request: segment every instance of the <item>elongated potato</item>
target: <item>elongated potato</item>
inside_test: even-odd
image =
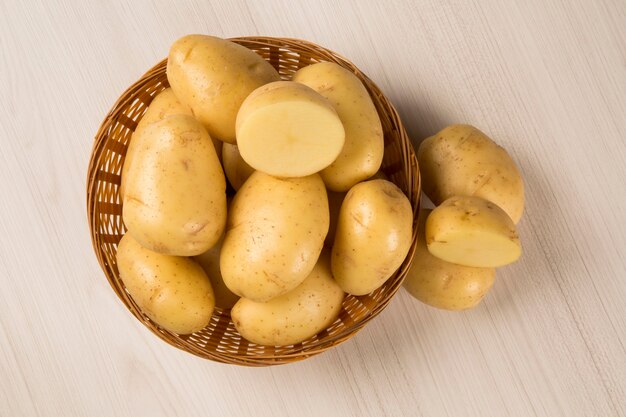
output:
[[[127,173],[134,157],[135,150],[138,146],[138,142],[135,138],[139,136],[137,132],[141,131],[144,127],[152,123],[162,120],[167,117],[178,114],[183,115],[193,116],[190,108],[181,104],[170,88],[167,88],[157,95],[150,104],[144,115],[139,121],[129,143],[123,166],[121,176],[121,181],[119,193],[121,198],[123,198]]]
[[[205,252],[218,241],[224,230],[226,219],[226,183],[219,161],[208,134],[201,124],[191,117],[178,115],[150,124],[136,134],[139,146],[136,150],[133,163],[128,172],[123,207],[123,219],[129,233],[145,247],[156,252],[172,255],[191,256]]]
[[[273,346],[288,345],[299,343],[311,337],[330,326],[336,319],[340,311],[344,297],[344,293],[331,276],[329,256],[327,252],[323,252],[313,270],[301,284],[289,292],[264,303],[257,302],[243,298],[238,301],[231,313],[233,321],[239,333],[246,339],[254,343]]]
[[[460,310],[472,308],[479,304],[493,285],[495,277],[495,268],[478,268],[459,265],[447,262],[432,255],[426,246],[425,233],[426,220],[432,210],[420,210],[418,240],[414,258],[403,284],[406,290],[415,298],[427,304],[441,309],[452,310]]]
[[[430,253],[443,260],[461,265],[476,267],[499,267],[516,261],[521,255],[521,246],[515,225],[507,213],[493,203],[478,197],[463,197],[457,196],[448,199],[432,211],[427,220],[425,229],[427,246]]]
[[[422,142],[418,151],[418,157],[424,193],[437,205],[454,196],[474,196],[483,198],[500,206],[517,225],[522,215],[524,206],[524,187],[521,175],[515,163],[506,151],[475,127],[468,125],[452,125]]]
[[[142,311],[152,320],[164,329],[180,334],[189,334],[200,330],[208,325],[214,308],[214,294],[208,277],[198,264],[187,258],[160,254],[144,248],[127,233],[122,237],[117,250],[117,264],[121,278],[130,295]]]
[[[203,35],[188,35],[177,40],[170,48],[167,66],[167,77],[172,89],[180,100],[191,108],[199,121],[204,124],[211,136],[226,142],[235,143],[235,121],[238,110],[246,97],[255,89],[270,82],[280,80],[280,76],[274,68],[258,54],[236,43],[220,38]]]
[[[202,254],[198,255],[193,258],[202,268],[206,273],[210,280],[215,296],[215,306],[224,309],[228,309],[232,308],[239,298],[236,294],[229,290],[223,280],[220,268],[220,254],[223,241],[223,236],[215,246]]]
[[[262,86],[250,94],[243,103],[237,116],[236,128],[237,136],[237,145],[243,159],[253,168],[274,176],[283,177],[301,177],[313,174],[325,168],[336,159],[344,145],[345,135],[343,126],[336,112],[328,100],[307,86],[289,81],[279,81]]]
[[[255,301],[264,302],[288,292],[298,286],[312,270],[320,254],[329,225],[329,210],[325,187],[319,175],[298,178],[280,179],[255,171],[235,195],[228,214],[227,230],[220,256],[220,267],[224,281],[230,290],[238,295]]]
[[[345,130],[345,143],[339,155],[331,165],[322,170],[320,174],[326,185],[331,191],[346,192],[357,183],[367,179],[376,173],[382,163],[384,148],[384,140],[381,122],[376,109],[366,89],[359,79],[351,72],[335,63],[325,62],[310,65],[298,70],[293,77],[293,81],[307,85],[328,99],[336,110]]]
[[[230,183],[235,190],[238,190],[255,170],[243,160],[236,145],[224,143],[222,149],[222,157],[224,172]]]
[[[337,282],[345,292],[355,295],[365,295],[380,287],[399,267],[405,258],[410,248],[412,239],[412,208],[408,199],[396,185],[386,180],[372,180],[357,184],[347,193],[340,210],[336,233],[332,251],[332,273]]]

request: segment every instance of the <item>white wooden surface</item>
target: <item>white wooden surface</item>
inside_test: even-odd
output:
[[[626,416],[626,4],[623,0],[475,0],[321,1],[299,6],[289,0],[246,2],[229,0],[188,2],[0,0],[0,395],[0,416]],[[300,363],[265,369],[246,369],[204,361],[166,345],[147,331],[128,313],[110,289],[92,253],[85,212],[85,177],[93,137],[102,118],[122,91],[168,52],[168,45],[179,36],[194,32],[228,36],[257,34],[306,38],[342,53],[363,69],[397,105],[415,143],[448,124],[462,121],[477,125],[506,147],[518,162],[526,179],[527,209],[519,228],[525,252],[521,262],[499,270],[495,288],[480,308],[464,313],[447,313],[419,304],[402,291],[382,314],[353,339],[331,351]]]

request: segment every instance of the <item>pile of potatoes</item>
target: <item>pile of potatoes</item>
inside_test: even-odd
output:
[[[413,223],[411,204],[402,191],[379,172],[383,156],[383,136],[380,118],[366,89],[354,74],[334,63],[317,63],[298,70],[289,81],[282,80],[277,71],[257,54],[238,44],[212,36],[188,35],[172,44],[166,69],[170,87],[156,96],[139,122],[127,149],[119,192],[123,202],[123,220],[127,230],[117,248],[117,267],[126,289],[139,308],[160,327],[182,335],[199,331],[208,325],[215,307],[229,310],[237,331],[251,342],[268,345],[289,345],[301,342],[333,324],[339,313],[345,294],[364,295],[378,289],[398,269],[410,249]]]
[[[420,143],[418,157],[424,193],[438,206],[433,210],[419,210],[418,243],[414,259],[404,283],[405,288],[418,300],[438,308],[450,310],[461,310],[476,306],[491,288],[495,278],[495,268],[515,262],[521,255],[521,246],[516,227],[524,209],[524,185],[519,171],[509,154],[477,128],[469,125],[452,125]]]

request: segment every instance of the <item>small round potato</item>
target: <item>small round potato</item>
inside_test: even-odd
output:
[[[189,334],[200,330],[208,325],[214,308],[214,295],[209,278],[198,264],[187,258],[160,254],[144,248],[127,233],[122,237],[117,250],[117,266],[122,280],[128,292],[141,310],[152,320],[166,330],[180,334]]]
[[[123,219],[129,233],[145,247],[159,253],[181,256],[193,256],[204,252],[216,244],[224,230],[226,219],[226,184],[223,172],[210,138],[203,126],[192,117],[184,115],[176,115],[148,125],[140,131],[134,139],[139,144],[134,154],[134,161],[127,173],[126,191],[123,202]]]
[[[345,143],[339,155],[331,164],[319,173],[329,189],[338,192],[346,192],[353,186],[359,182],[367,179],[376,173],[382,163],[384,148],[384,140],[381,122],[377,111],[368,92],[360,80],[350,71],[337,64],[329,62],[324,62],[306,66],[297,71],[292,80],[301,83],[310,87],[329,100],[334,107],[345,128]]]
[[[328,100],[312,89],[302,84],[288,81],[280,81],[265,85],[257,89],[248,96],[240,108],[236,121],[237,145],[243,159],[255,169],[277,177],[302,177],[316,173],[329,165],[336,159],[344,145],[345,135],[343,126],[336,112]]]
[[[478,197],[465,197],[457,196],[448,199],[432,211],[426,222],[425,232],[428,249],[431,254],[445,261],[467,266],[488,268],[504,266],[517,260],[521,255],[521,246],[515,225],[507,213],[493,203]]]
[[[380,287],[400,267],[410,248],[412,240],[413,211],[409,200],[396,185],[388,181],[379,179],[359,183],[350,189],[341,206],[332,252],[332,270],[334,278],[345,292],[355,295],[365,295]]]
[[[313,270],[303,282],[292,291],[264,303],[257,302],[243,298],[236,303],[231,312],[232,319],[238,332],[246,339],[254,343],[273,346],[290,345],[302,342],[330,326],[336,319],[340,311],[345,294],[332,278],[328,253],[323,252]]]
[[[222,149],[222,161],[225,174],[233,188],[238,191],[243,184],[255,170],[243,160],[236,145],[224,143]]]
[[[167,66],[167,77],[172,89],[180,100],[192,109],[196,117],[206,128],[211,136],[226,142],[235,143],[235,122],[237,113],[244,100],[253,90],[267,83],[280,80],[278,72],[258,54],[245,47],[224,39],[203,35],[187,35],[174,42],[170,49]]]
[[[432,210],[420,210],[419,219],[418,239],[415,254],[410,268],[404,281],[404,287],[413,297],[429,305],[446,310],[460,310],[472,308],[479,304],[493,285],[495,277],[495,268],[475,268],[455,264],[444,261],[432,255],[427,248],[425,238],[425,229],[426,219]]]
[[[223,236],[215,246],[202,254],[198,255],[193,258],[203,269],[206,273],[210,280],[215,294],[215,306],[224,309],[228,309],[232,308],[239,298],[238,296],[228,289],[223,280],[220,268],[220,254],[223,241]]]
[[[515,163],[508,153],[477,128],[469,125],[452,125],[422,142],[418,151],[418,157],[424,192],[436,205],[453,196],[476,196],[491,201],[503,209],[517,225],[522,215],[524,206],[524,187],[521,175]]]
[[[289,292],[300,284],[312,270],[321,252],[329,225],[329,212],[327,195],[323,182],[318,174],[305,177],[280,179],[256,170],[243,185],[234,197],[228,214],[227,229],[220,257],[220,267],[224,281],[230,290],[238,295],[255,301],[264,302]]]

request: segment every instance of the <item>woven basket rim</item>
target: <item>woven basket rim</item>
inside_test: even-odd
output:
[[[120,111],[129,103],[136,99],[133,93],[143,86],[150,84],[154,75],[162,72],[168,58],[160,61],[146,72],[120,95],[104,118],[95,137],[88,169],[87,188],[87,212],[94,251],[102,269],[113,290],[131,313],[155,334],[171,345],[200,357],[220,362],[250,366],[262,366],[293,362],[316,355],[347,340],[358,332],[387,306],[401,285],[415,251],[417,235],[417,214],[419,210],[420,180],[415,153],[397,111],[373,81],[342,55],[308,41],[296,38],[281,38],[262,36],[229,38],[236,43],[257,43],[264,46],[290,50],[288,43],[294,43],[301,47],[324,53],[343,66],[349,69],[361,78],[370,95],[384,101],[386,114],[396,122],[398,135],[404,147],[408,147],[409,167],[403,166],[408,178],[409,188],[418,195],[410,195],[414,216],[411,248],[401,268],[394,275],[392,284],[386,290],[382,299],[358,321],[332,336],[307,344],[306,350],[270,354],[258,353],[251,355],[235,355],[231,353],[216,351],[208,353],[189,341],[191,335],[180,336],[159,328],[139,312],[133,301],[123,289],[119,288],[114,268],[106,262],[98,241],[97,206],[97,173],[104,146],[113,122]]]

